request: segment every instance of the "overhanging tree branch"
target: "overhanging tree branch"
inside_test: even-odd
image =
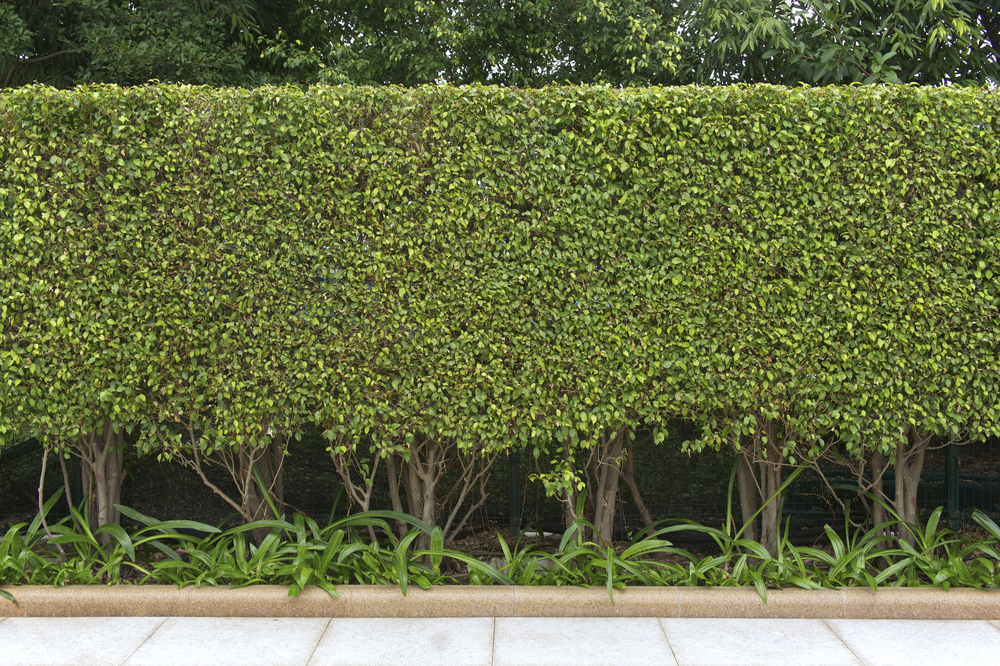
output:
[[[74,49],[64,49],[54,53],[29,59],[15,61],[9,70],[5,78],[3,86],[5,88],[7,87],[15,69],[20,65],[35,64],[75,51]]]

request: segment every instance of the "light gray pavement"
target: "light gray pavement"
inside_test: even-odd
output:
[[[1000,662],[1000,621],[742,619],[549,618],[341,619],[303,618],[74,618],[0,618],[0,665],[9,666],[163,665],[266,666],[788,666],[967,666]]]

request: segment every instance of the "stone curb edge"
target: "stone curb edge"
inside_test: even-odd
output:
[[[319,588],[309,587],[296,598],[287,597],[287,586],[265,585],[233,589],[225,587],[182,588],[164,585],[124,586],[12,586],[0,588],[14,595],[15,603],[0,598],[0,617],[124,617],[128,616],[217,617],[435,618],[448,617],[617,617],[876,619],[945,620],[1000,620],[1000,590],[917,588],[848,588],[816,591],[797,589],[768,590],[768,602],[764,604],[754,588],[714,587],[632,587],[615,591],[613,606],[604,588],[552,587],[443,586],[425,590],[411,586],[405,598],[395,586],[338,585],[336,600]]]

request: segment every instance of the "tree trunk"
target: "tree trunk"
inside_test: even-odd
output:
[[[626,429],[606,432],[598,439],[594,460],[592,481],[595,485],[594,493],[593,524],[597,531],[596,535],[604,544],[610,544],[613,539],[621,456]]]
[[[779,545],[781,496],[779,492],[782,474],[782,460],[775,422],[765,420],[754,433],[748,446],[739,448],[741,457],[737,472],[742,514],[745,528],[742,537],[761,543],[773,558],[777,554]],[[759,510],[759,520],[750,518]],[[733,445],[736,449],[737,439]]]
[[[438,440],[429,438],[419,444],[410,447],[409,459],[404,461],[404,485],[410,514],[432,528],[437,525],[437,485],[445,471],[443,447]],[[430,536],[423,534],[416,539],[414,546],[416,550],[426,550],[430,544]]]
[[[405,513],[402,504],[399,493],[400,479],[396,454],[390,454],[387,458],[386,462],[389,479],[389,486],[390,498],[392,505],[392,510],[397,513]],[[397,520],[396,523],[396,532],[397,538],[402,538],[405,534],[407,530],[407,523]]]
[[[766,503],[761,513],[761,543],[773,557],[777,556],[779,545],[781,497],[779,490],[781,483],[781,469],[782,465],[780,448],[776,439],[775,426],[772,421],[765,422],[763,447],[766,458],[760,462],[761,477],[762,501]]]
[[[88,500],[89,506],[89,520],[91,529],[95,530],[106,524],[119,524],[120,516],[114,505],[120,503],[122,476],[122,432],[116,432],[110,419],[106,419],[101,430],[95,430],[78,438],[76,445],[80,455],[82,468],[88,488],[92,491]],[[102,534],[99,539],[103,545],[109,543],[113,537],[107,534]]]
[[[634,502],[640,514],[644,527],[648,528],[652,526],[653,521],[643,501],[634,476],[634,457],[632,437],[626,433],[624,448],[625,446],[625,456],[624,463],[622,467],[622,474],[630,490]]]
[[[241,501],[243,518],[248,522],[276,519],[284,513],[283,492],[283,451],[279,435],[275,437],[267,446],[261,449],[252,449],[248,447],[239,447],[239,470],[241,485]],[[266,528],[253,530],[252,537],[258,545],[270,531]],[[264,488],[252,474],[254,466],[259,473]],[[268,494],[278,513],[272,512],[268,500]]]
[[[410,446],[407,459],[398,454],[388,457],[387,465],[393,510],[402,513],[402,504],[399,493],[399,486],[403,487],[406,496],[408,512],[431,528],[440,527],[446,542],[453,540],[467,523],[472,514],[485,503],[488,496],[486,488],[490,469],[497,456],[478,451],[460,452],[453,441],[428,438]],[[460,471],[454,483],[443,489],[440,482],[449,468]],[[425,551],[430,546],[430,535],[424,533],[415,540],[414,548]],[[471,490],[478,485],[478,499],[469,501]],[[405,523],[396,524],[401,537],[405,533]]]
[[[758,497],[759,493],[753,467],[748,458],[752,459],[752,452],[742,450],[740,454],[739,465],[737,473],[737,478],[743,522],[743,530],[742,537],[752,541],[759,541],[760,536],[758,528],[759,520],[754,515],[758,508]]]
[[[760,542],[772,557],[776,557],[780,543],[780,518],[781,498],[778,492],[781,481],[781,464],[769,461],[760,463],[761,470],[762,484],[765,497],[762,499],[766,502],[770,499],[761,512],[761,535]]]
[[[904,524],[916,525],[918,520],[917,493],[925,455],[932,436],[928,433],[918,433],[914,426],[910,425],[900,433],[903,440],[898,445],[894,464],[895,478],[895,491],[893,505],[896,512],[903,523],[899,527],[899,538],[904,539],[912,546],[915,542],[914,534]],[[912,434],[912,443],[909,442]]]

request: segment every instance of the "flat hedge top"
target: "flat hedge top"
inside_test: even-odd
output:
[[[433,86],[412,89],[348,87],[225,89],[159,85],[143,87],[22,88],[0,94],[0,337],[0,431],[67,437],[111,415],[120,423],[147,423],[150,429],[195,414],[210,441],[262,441],[274,427],[292,431],[307,420],[393,447],[418,432],[495,445],[579,436],[619,424],[658,423],[678,414],[701,415],[716,428],[779,417],[806,445],[832,430],[851,444],[889,442],[910,419],[935,432],[997,432],[997,350],[1000,94],[979,89],[899,87],[785,88],[768,86],[655,88],[556,87],[534,90]]]

